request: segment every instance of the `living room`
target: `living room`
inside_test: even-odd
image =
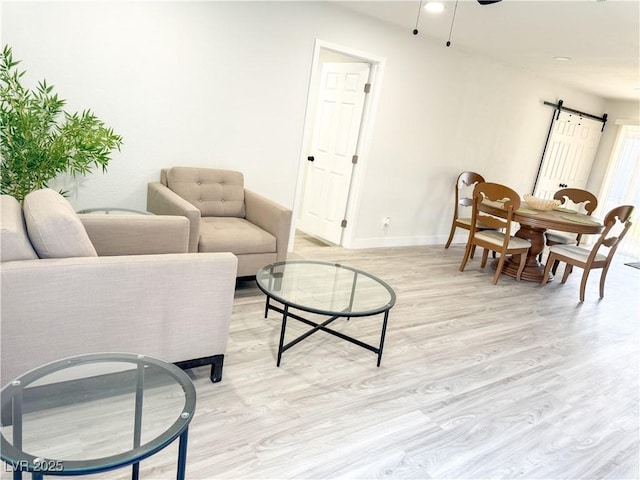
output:
[[[410,33],[411,23],[406,30],[353,12],[334,2],[1,2],[2,44],[10,43],[30,83],[45,77],[68,102],[68,110],[92,109],[125,140],[121,151],[115,153],[108,169],[69,183],[70,201],[77,210],[105,206],[145,210],[147,183],[159,180],[160,169],[179,165],[230,169],[244,172],[247,187],[295,211],[305,139],[304,128],[316,40],[383,59],[385,66],[356,209],[347,249],[296,236],[290,255],[340,261],[374,272],[399,292],[382,366],[377,370],[370,355],[325,338],[285,354],[282,367],[276,370],[274,354],[279,326],[275,317],[263,320],[264,297],[250,284],[241,284],[236,292],[224,380],[212,385],[205,368],[193,370],[199,401],[192,429],[187,466],[188,478],[305,478],[409,476],[416,478],[546,478],[599,476],[637,478],[637,345],[637,270],[625,266],[611,273],[605,299],[598,303],[595,289],[582,307],[576,307],[578,277],[561,288],[556,282],[545,288],[509,279],[493,287],[477,261],[461,274],[462,245],[443,250],[451,222],[453,182],[460,171],[472,169],[523,194],[532,189],[553,110],[543,102],[563,100],[581,110],[610,116],[587,189],[599,192],[613,146],[616,119],[640,120],[637,100],[611,100]],[[143,478],[167,478],[173,475],[175,452],[143,462]],[[467,407],[466,416],[452,414],[443,422],[435,412],[454,400]],[[469,426],[474,397],[485,414],[475,430]],[[517,382],[517,365],[527,364],[539,375]],[[514,381],[522,390],[488,388]],[[380,227],[385,217],[392,219],[387,230]],[[568,359],[559,371],[552,368],[563,358]],[[465,426],[464,434],[455,428],[456,420]],[[487,369],[472,371],[474,361]],[[519,398],[527,407],[517,412]],[[481,385],[491,392],[480,396]]]

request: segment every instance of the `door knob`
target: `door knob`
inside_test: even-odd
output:
[[[307,159],[308,161],[313,162],[315,160],[314,156],[308,156]]]

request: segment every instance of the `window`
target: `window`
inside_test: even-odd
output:
[[[604,181],[597,213],[599,217],[603,217],[610,210],[621,205],[635,205],[635,210],[632,218],[633,226],[618,248],[617,254],[636,260],[640,260],[640,125],[628,125],[620,125],[613,152]]]

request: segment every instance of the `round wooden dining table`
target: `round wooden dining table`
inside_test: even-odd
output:
[[[603,223],[594,218],[577,212],[573,210],[561,208],[547,211],[541,211],[531,208],[526,202],[522,202],[520,207],[514,214],[513,220],[521,225],[515,236],[530,241],[531,247],[528,252],[526,263],[521,278],[528,281],[541,282],[544,274],[544,265],[538,261],[539,254],[543,251],[545,244],[545,231],[554,230],[578,234],[598,234],[604,229]],[[479,207],[480,211],[506,219],[506,212],[500,202],[482,202]],[[505,259],[502,273],[516,278],[520,257],[515,255]],[[492,264],[494,268],[498,265],[496,259]],[[554,277],[549,272],[550,280]]]

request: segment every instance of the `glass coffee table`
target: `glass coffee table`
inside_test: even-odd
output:
[[[179,437],[177,479],[184,479],[187,449],[188,427],[195,411],[196,397],[195,389],[188,375],[175,365],[148,356],[125,353],[103,353],[66,358],[29,371],[6,385],[1,392],[1,413],[2,417],[1,456],[7,470],[13,471],[13,479],[22,479],[22,472],[30,472],[33,479],[40,479],[45,475],[68,476],[97,473],[132,465],[132,479],[138,479],[140,461],[153,455],[166,447]]]
[[[377,354],[377,366],[380,366],[389,312],[396,302],[395,292],[387,283],[364,271],[343,265],[316,261],[300,260],[291,260],[268,265],[260,269],[256,275],[257,285],[266,296],[265,319],[270,309],[282,314],[282,322],[276,366],[280,365],[282,353],[316,332],[320,330],[362,347]],[[351,318],[372,316],[383,314],[382,328],[379,345],[374,346],[327,327],[338,318]],[[289,317],[313,327],[313,328],[284,345],[286,325]],[[291,309],[330,317],[320,324],[291,311]],[[272,300],[278,301],[282,306],[272,305]]]

